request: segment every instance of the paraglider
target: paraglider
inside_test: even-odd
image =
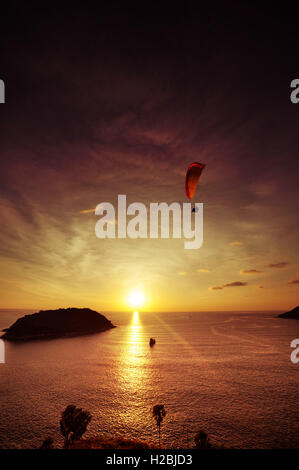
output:
[[[186,194],[189,199],[192,199],[194,196],[198,182],[200,178],[202,171],[205,167],[205,164],[196,162],[189,164],[189,166],[186,174],[185,183],[185,188]]]

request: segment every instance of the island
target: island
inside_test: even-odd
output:
[[[295,319],[299,320],[299,306],[296,307],[290,311],[285,313],[279,314],[278,317],[281,318],[291,319]]]
[[[62,309],[40,311],[37,313],[26,315],[20,318],[8,328],[4,330],[4,335],[2,335],[2,339],[14,341],[25,341],[39,339],[47,339],[78,336],[102,332],[111,329],[115,327],[105,316],[95,311],[88,308],[60,308]]]

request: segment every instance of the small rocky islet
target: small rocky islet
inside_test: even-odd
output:
[[[290,311],[286,312],[287,313],[282,313],[278,315],[279,318],[292,319],[298,319],[299,321],[299,306],[296,307]]]
[[[105,316],[95,311],[88,308],[61,308],[54,310],[42,310],[36,313],[24,316],[18,319],[8,328],[4,330],[4,335],[2,335],[2,339],[13,341],[28,341],[36,339],[47,339],[78,336],[102,332],[106,331],[115,327]]]

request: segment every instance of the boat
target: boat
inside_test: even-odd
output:
[[[156,341],[154,338],[150,338],[149,344],[151,348],[152,347],[155,345]]]

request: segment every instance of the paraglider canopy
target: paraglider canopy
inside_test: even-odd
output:
[[[192,199],[194,196],[199,179],[201,175],[202,171],[205,167],[205,164],[196,162],[189,164],[189,166],[186,174],[185,183],[185,188],[186,194],[189,199]]]

